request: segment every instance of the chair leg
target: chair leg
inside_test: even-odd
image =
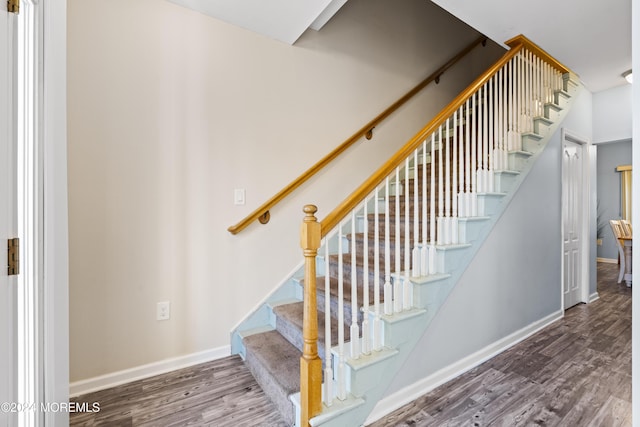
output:
[[[626,266],[625,259],[625,255],[622,249],[623,248],[619,248],[619,258],[620,268],[619,275],[617,283],[621,283],[624,277],[625,273]]]

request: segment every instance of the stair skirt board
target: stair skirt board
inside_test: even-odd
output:
[[[69,390],[69,396],[74,397],[114,387],[120,385],[166,373],[176,370],[227,357],[231,355],[231,349],[229,345],[221,347],[163,360],[95,377],[70,383]]]
[[[500,192],[478,194],[478,214],[483,217],[461,219],[465,244],[436,246],[437,274],[410,279],[413,296],[413,309],[388,316],[382,316],[383,351],[353,360],[349,359],[349,343],[345,342],[345,365],[347,397],[344,401],[334,400],[334,404],[320,415],[310,421],[312,425],[334,426],[361,425],[364,420],[371,422],[392,411],[448,380],[470,369],[529,336],[562,316],[562,311],[551,314],[508,336],[382,400],[382,396],[398,369],[403,365],[460,278],[485,241],[524,181],[534,164],[558,129],[575,97],[563,92],[562,108],[554,111],[556,122],[539,118],[539,132],[523,135],[524,151],[513,152],[511,161],[514,170],[501,171],[496,177]],[[301,328],[299,316],[302,293],[302,281],[299,275],[294,274],[282,284],[283,290],[275,290],[257,310],[232,333],[232,351],[240,353],[265,390],[274,390],[270,395],[288,422],[297,422],[299,407],[299,385],[294,377],[269,379],[267,373],[275,374],[278,364],[274,357],[248,353],[254,351],[274,352],[279,347],[286,348],[291,360],[289,370],[296,370],[294,353],[301,355],[301,340],[295,333]],[[332,280],[337,282],[337,276],[343,274],[345,278],[345,327],[350,324],[350,299],[347,282],[351,267],[350,257],[346,257],[343,272],[330,269]],[[362,221],[355,215],[355,223],[344,228],[344,250],[348,252],[352,242],[351,227]],[[318,310],[321,317],[324,313],[324,279],[318,281]],[[317,259],[319,276],[324,274],[324,264],[338,259],[334,255],[325,260],[322,252]],[[325,359],[324,342],[319,342],[319,357]],[[362,272],[357,258],[355,268],[359,283]],[[331,342],[332,358],[337,359],[336,342]],[[319,322],[319,335],[324,335],[324,322]],[[398,278],[401,284],[406,280],[404,274]],[[281,341],[275,346],[268,341]],[[363,313],[358,309],[359,322]],[[281,365],[289,365],[283,359]],[[345,341],[349,339],[345,330]]]

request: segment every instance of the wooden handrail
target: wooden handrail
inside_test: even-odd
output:
[[[528,50],[529,50],[537,56],[544,60],[563,74],[571,72],[571,70],[562,64],[544,50],[521,34],[521,35],[516,36],[504,43],[511,48],[521,44],[525,45]]]
[[[526,48],[534,52],[559,71],[565,73],[571,71],[525,37],[521,35],[509,41],[511,49],[505,53],[502,57],[464,90],[393,156],[337,207],[322,220],[321,225],[322,237],[326,236],[328,232],[338,225],[339,221],[355,208],[369,194],[390,174],[413,152],[420,146],[426,137],[433,133],[450,117],[500,69],[518,53],[521,49]]]
[[[438,82],[443,73],[465,56],[479,44],[486,45],[487,37],[481,36],[476,39],[416,86],[361,128],[349,138],[289,184],[238,223],[228,228],[228,232],[235,235],[244,229],[255,220],[260,220],[261,223],[267,223],[270,215],[269,211],[274,206],[322,169],[364,136],[370,140],[374,128],[418,93],[430,83],[434,81]]]

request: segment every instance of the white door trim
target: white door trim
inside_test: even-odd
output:
[[[67,83],[66,59],[67,55],[67,0],[49,0],[37,3],[42,4],[43,33],[44,43],[39,47],[42,51],[43,65],[42,129],[44,192],[44,241],[43,245],[44,279],[44,293],[43,298],[44,314],[44,398],[45,402],[66,402],[69,398],[69,338],[68,253],[67,165],[67,108],[66,103]],[[45,426],[61,426],[68,425],[68,412],[45,412]]]
[[[590,140],[562,127],[561,134],[560,152],[562,157],[565,140],[582,146],[582,180],[583,184],[582,189],[582,204],[581,209],[584,213],[584,217],[581,225],[582,238],[581,243],[581,263],[580,286],[580,301],[584,303],[590,303],[589,288],[590,278],[589,259],[590,249],[589,242],[591,238],[591,234],[589,230],[591,211],[590,207],[591,203],[590,199],[591,195],[590,187],[591,187],[590,173],[592,166],[590,161],[589,148],[591,144]],[[561,262],[560,286],[559,288],[561,296],[561,308],[564,308],[564,296],[563,287],[565,266],[563,256]],[[561,229],[560,243],[563,247],[564,225],[562,220]],[[562,190],[562,200],[564,200],[564,190]],[[562,218],[564,218],[564,212],[562,212]],[[564,169],[564,162],[562,166]]]

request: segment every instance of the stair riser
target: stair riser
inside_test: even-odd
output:
[[[345,300],[343,307],[343,316],[345,325],[351,325],[353,321],[352,312],[352,305],[349,300]],[[339,302],[336,296],[331,296],[330,303],[331,317],[338,319]],[[324,292],[318,292],[317,297],[317,309],[324,313],[325,311],[325,296]],[[361,310],[358,310],[358,314],[356,322],[361,326],[363,319],[363,315]],[[359,289],[358,297],[359,299],[359,306],[362,306],[362,293]],[[324,325],[319,325],[319,329],[323,331]],[[373,298],[371,295],[370,298],[371,304],[373,304]],[[348,334],[344,335],[348,337]]]
[[[351,283],[352,268],[350,258],[347,262],[346,258],[343,264],[342,275],[344,283]],[[360,288],[364,281],[364,268],[360,264],[355,266],[357,284]],[[340,273],[337,262],[330,261],[329,268],[330,276],[336,280],[338,279]],[[374,267],[370,262],[368,275],[370,287],[373,285],[375,276],[374,271]],[[396,257],[393,251],[390,261],[392,275],[395,271]],[[384,283],[384,265],[380,263],[380,279],[381,283]],[[404,251],[401,251],[400,262],[400,267],[403,272],[404,269]]]
[[[496,192],[505,193],[511,190],[515,184],[517,178],[517,174],[506,173],[500,172],[495,172],[495,183],[494,187]]]
[[[516,171],[521,171],[525,169],[528,160],[531,156],[531,154],[520,151],[521,152],[513,152],[509,153],[508,157],[508,161],[509,169]]]
[[[370,260],[374,258],[376,246],[374,240],[374,232],[368,233],[367,252]],[[361,254],[364,252],[364,236],[360,234],[356,236],[355,246],[356,253]],[[390,236],[390,253],[393,258],[393,262],[395,262],[395,254],[396,250],[395,237],[395,234]],[[386,255],[385,248],[385,242],[381,238],[378,245],[381,260],[383,260]],[[399,247],[400,251],[405,251],[405,235],[401,231],[400,238],[400,243]],[[413,231],[414,227],[411,227],[409,243],[409,246],[411,250],[415,247],[413,235]],[[370,268],[374,267],[370,261]],[[384,266],[381,262],[380,267]],[[384,237],[384,234],[380,235]]]
[[[534,132],[539,135],[546,137],[549,133],[553,123],[549,122],[550,121],[543,119],[545,118],[537,118],[535,119],[534,120]]]
[[[372,246],[375,238],[375,222],[369,219],[367,226],[369,246]],[[406,229],[406,225],[405,216],[400,216],[400,234],[401,240],[403,243]],[[384,221],[379,221],[378,228],[379,240],[383,242],[385,235],[385,226]],[[394,240],[396,231],[395,228],[395,217],[391,217],[390,220],[389,234],[391,239]],[[415,222],[411,215],[409,221],[409,231],[411,242],[414,238]],[[418,222],[418,229],[421,239],[423,234],[422,218]],[[427,236],[430,231],[430,223],[428,219],[427,224]],[[364,234],[364,220],[361,229]]]
[[[298,328],[297,325],[294,325],[279,317],[276,322],[276,330],[286,339],[299,350],[302,352],[304,342],[302,329]],[[323,362],[323,370],[325,364],[326,348],[324,339],[319,339],[317,343],[318,354]],[[324,337],[324,322],[320,322],[318,325],[319,331],[319,336]],[[349,340],[349,328],[345,332],[345,341]],[[337,333],[332,339],[335,346],[337,343]]]

